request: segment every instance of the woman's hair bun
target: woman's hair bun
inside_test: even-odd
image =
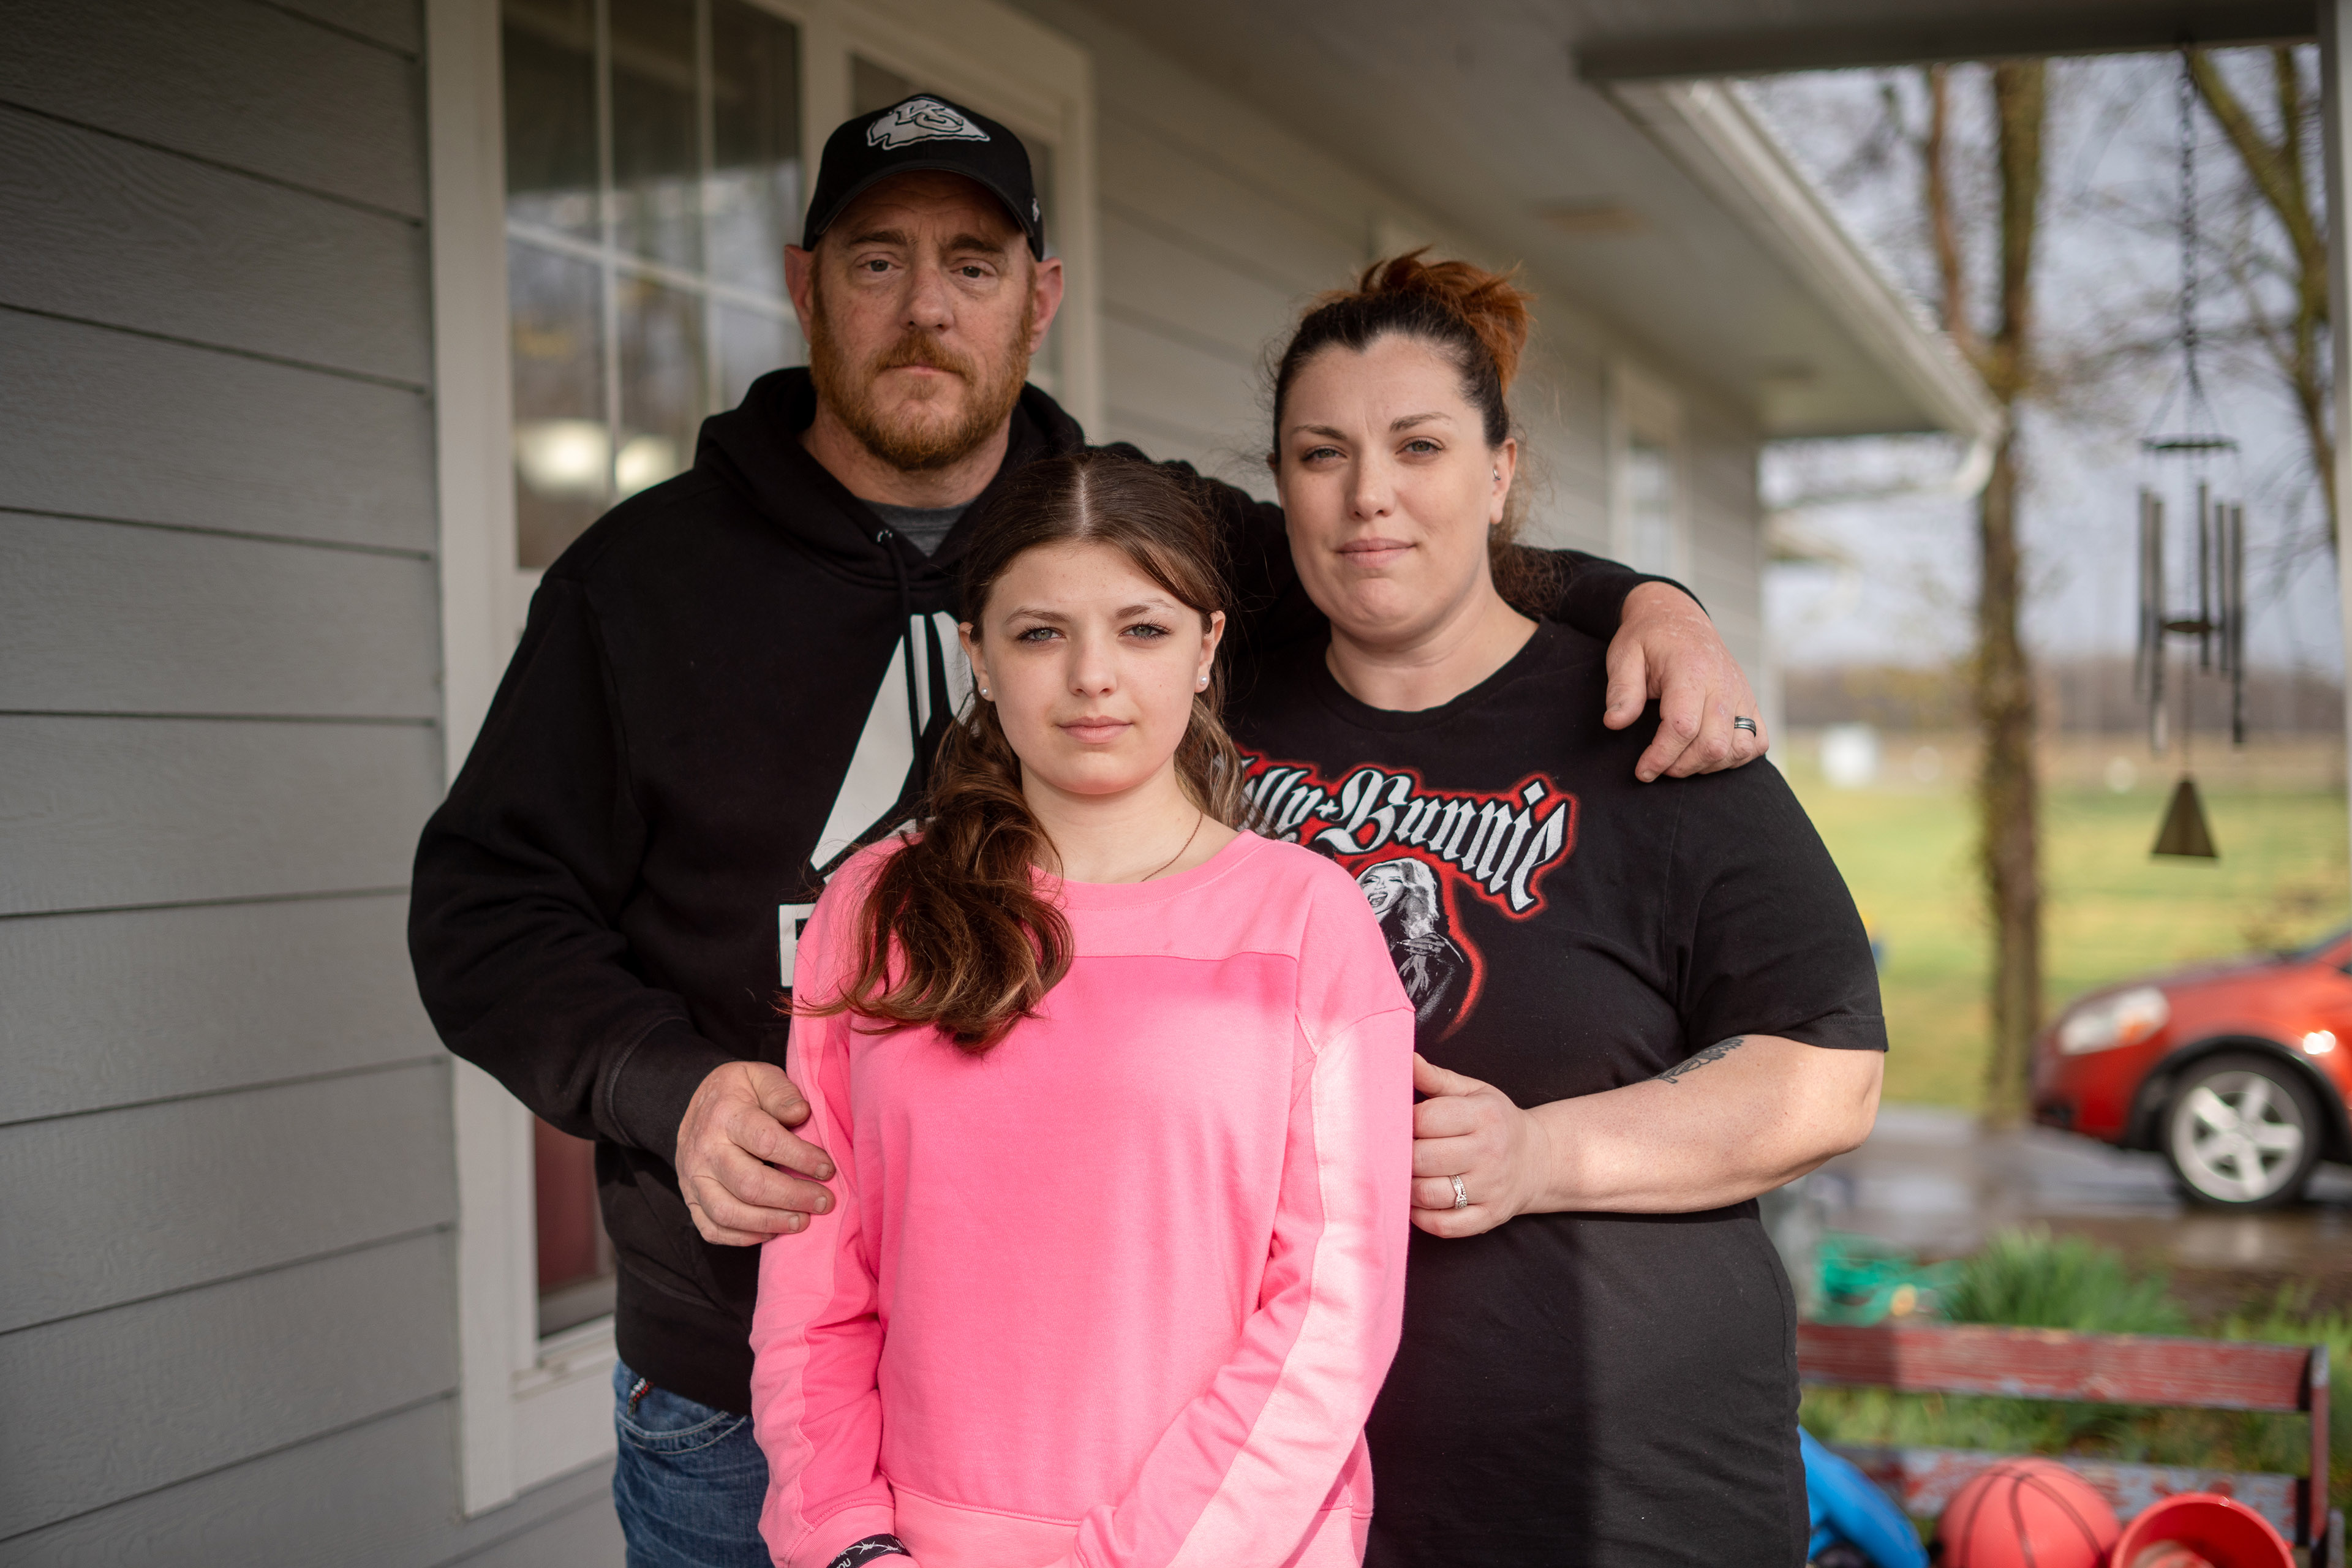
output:
[[[1357,292],[1361,296],[1413,296],[1437,300],[1463,319],[1493,357],[1503,390],[1514,381],[1533,321],[1529,307],[1535,296],[1515,283],[1517,270],[1497,273],[1462,260],[1423,261],[1426,247],[1373,263],[1361,274]]]

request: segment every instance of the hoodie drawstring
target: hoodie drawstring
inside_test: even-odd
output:
[[[875,536],[893,564],[900,606],[899,637],[905,654],[907,711],[915,764],[919,802],[928,795],[929,758],[924,742],[916,667],[919,658],[923,665],[922,681],[928,686],[929,674],[928,661],[914,637],[910,586],[902,553],[894,547],[894,531],[886,526]]]

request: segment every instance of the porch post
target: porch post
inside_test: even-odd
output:
[[[2347,209],[2347,171],[2352,171],[2352,113],[2347,113],[2345,92],[2352,80],[2345,53],[2352,45],[2352,0],[2320,0],[2316,6],[2322,66],[2323,126],[2328,233],[2327,252],[2332,359],[2334,493],[2336,517],[2352,522],[2352,226]],[[2352,542],[2339,539],[2336,552],[2339,591],[2339,617],[2346,656],[2347,769],[2352,769]],[[2347,788],[2347,812],[2352,812],[2352,788]]]

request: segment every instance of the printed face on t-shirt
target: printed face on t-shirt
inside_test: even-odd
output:
[[[1425,1040],[1466,1019],[1482,988],[1484,958],[1463,933],[1460,900],[1476,899],[1515,922],[1535,917],[1544,907],[1542,874],[1574,853],[1577,803],[1549,774],[1531,774],[1504,793],[1451,792],[1428,788],[1413,769],[1361,765],[1328,781],[1312,765],[1245,755],[1251,777],[1247,791],[1268,832],[1328,854],[1355,875],[1380,921]]]

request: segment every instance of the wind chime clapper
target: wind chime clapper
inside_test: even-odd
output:
[[[2183,773],[2168,805],[2152,854],[2210,859],[2219,858],[2188,760],[2193,743],[2195,680],[2215,676],[2228,682],[2231,743],[2242,746],[2245,739],[2245,665],[2244,521],[2242,503],[2215,499],[2210,480],[2200,476],[2192,487],[2194,527],[2188,541],[2197,591],[2193,610],[2170,604],[2166,497],[2147,484],[2139,491],[2139,614],[2135,681],[2147,704],[2150,752],[2160,757],[2169,747],[2170,651],[2176,643],[2194,643],[2194,664],[2185,660],[2179,685]],[[2142,443],[2150,455],[2198,458],[2235,449],[2230,437],[2175,437]]]

